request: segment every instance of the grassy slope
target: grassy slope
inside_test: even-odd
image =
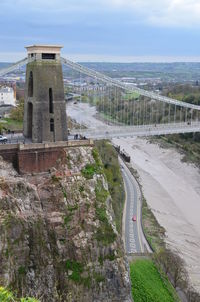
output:
[[[142,223],[144,232],[149,243],[152,248],[155,252],[159,252],[159,250],[165,246],[164,239],[165,233],[165,229],[159,225],[154,215],[147,204],[146,200],[143,197],[142,214]]]
[[[110,142],[103,140],[101,141],[97,141],[95,144],[97,148],[104,166],[104,172],[106,176],[108,183],[109,187],[109,191],[111,195],[112,199],[112,206],[114,211],[116,223],[116,225],[118,232],[121,232],[122,223],[122,219],[124,200],[124,189],[123,182],[118,161],[118,155],[116,151]]]
[[[170,302],[179,301],[175,294],[173,289],[169,282],[165,279],[161,277],[154,264],[151,260],[144,259],[146,260],[137,260],[131,263],[130,268],[131,279],[132,285],[132,291],[134,302]]]

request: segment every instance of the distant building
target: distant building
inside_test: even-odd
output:
[[[16,105],[16,101],[14,89],[10,87],[0,87],[0,106],[5,105],[15,106]]]

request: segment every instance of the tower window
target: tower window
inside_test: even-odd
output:
[[[29,75],[28,86],[28,97],[33,97],[33,75],[32,70]]]
[[[54,119],[50,119],[50,132],[54,132]]]
[[[49,113],[54,113],[53,102],[53,93],[52,88],[49,88]]]
[[[56,56],[56,54],[48,53],[42,53],[42,59],[46,60],[44,59],[49,60],[55,60]]]

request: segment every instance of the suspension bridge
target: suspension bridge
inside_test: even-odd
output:
[[[184,102],[136,87],[134,84],[126,83],[110,77],[64,58],[61,58],[61,62],[71,72],[73,84],[70,92],[79,94],[78,103],[89,103],[96,108],[95,118],[102,121],[101,125],[94,122],[87,125],[84,120],[85,113],[82,114],[81,121],[77,121],[75,129],[70,129],[71,135],[78,134],[87,137],[97,139],[119,137],[144,136],[160,135],[177,133],[200,132],[200,106]],[[20,68],[30,62],[33,58],[26,58],[6,68],[0,70],[0,78]]]

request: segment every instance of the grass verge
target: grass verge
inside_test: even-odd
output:
[[[8,130],[15,131],[22,131],[23,129],[23,123],[22,121],[18,121],[10,118],[4,118],[3,120],[2,118],[2,122],[1,124],[3,128]]]
[[[165,247],[164,237],[165,235],[165,229],[161,226],[159,224],[156,218],[151,210],[148,205],[142,191],[142,185],[141,187],[139,176],[136,170],[129,165],[128,166],[129,170],[137,181],[141,191],[142,197],[142,223],[143,231],[148,242],[154,252],[158,252]]]
[[[138,259],[140,260],[133,261],[130,265],[130,273],[132,285],[132,293],[134,302],[147,302],[145,301],[152,302],[173,302],[180,301],[177,296],[173,288],[166,278],[161,276],[152,260],[148,259]]]

